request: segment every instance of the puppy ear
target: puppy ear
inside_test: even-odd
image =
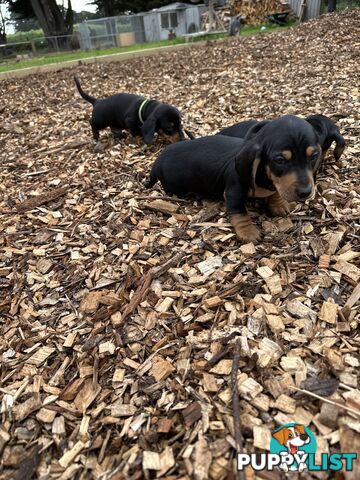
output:
[[[257,123],[252,127],[250,128],[245,137],[246,140],[253,138],[265,125],[271,122],[270,120],[265,120]]]
[[[332,136],[332,140],[335,141],[336,145],[336,146],[333,153],[336,160],[339,160],[341,156],[344,151],[346,143],[345,144],[345,140],[341,134],[337,132],[335,132]]]
[[[272,434],[273,438],[275,438],[281,445],[285,445],[288,437],[287,432],[288,434],[288,429],[285,427],[280,430]]]
[[[305,427],[303,425],[297,424],[295,425],[294,426],[294,430],[300,434],[304,434],[306,433],[305,431]]]
[[[256,173],[261,161],[261,149],[260,145],[252,141],[246,141],[244,142],[243,146],[238,154],[235,159],[235,168],[240,178],[241,182],[253,190],[253,193],[255,193],[256,185]]]
[[[142,134],[145,144],[151,144],[154,138],[155,131],[156,127],[156,118],[153,114],[148,117],[143,125],[142,124],[141,130]]]

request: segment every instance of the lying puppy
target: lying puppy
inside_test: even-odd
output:
[[[149,100],[137,95],[122,93],[118,94],[99,100],[89,95],[82,90],[79,80],[74,78],[78,91],[82,97],[93,105],[92,116],[90,122],[94,139],[98,140],[100,130],[110,127],[114,135],[118,135],[121,130],[128,129],[134,137],[138,136],[142,136],[145,144],[150,144],[153,140],[155,132],[172,142],[184,140],[184,135],[181,124],[181,119],[179,111],[175,107],[153,100]]]
[[[284,216],[289,210],[288,202],[305,200],[314,193],[314,170],[321,152],[316,133],[309,123],[297,117],[289,115],[268,123],[258,130],[253,127],[246,140],[219,135],[205,137],[169,146],[164,149],[153,165],[149,179],[144,186],[150,188],[159,180],[167,194],[174,194],[180,197],[192,192],[210,198],[225,198],[227,213],[239,239],[245,242],[259,240],[260,231],[255,227],[247,213],[246,204],[248,196],[267,198],[269,208],[272,214]]]
[[[252,127],[258,123],[260,123],[256,120],[250,120],[246,121],[240,122],[224,129],[223,129],[216,134],[219,135],[223,135],[233,137],[241,138],[245,138],[248,132]]]
[[[311,115],[305,118],[306,121],[312,125],[318,135],[322,151],[322,158],[324,158],[333,141],[335,141],[336,145],[334,152],[334,156],[337,161],[340,158],[345,148],[345,141],[335,123],[329,118],[320,114],[314,114],[316,115]],[[271,120],[258,121],[256,120],[248,120],[250,121],[245,121],[226,128],[218,132],[218,135],[223,135],[240,138],[246,138],[248,132],[254,128],[258,131]]]

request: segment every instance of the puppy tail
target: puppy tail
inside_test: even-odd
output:
[[[154,171],[154,169],[153,168],[150,174],[150,178],[146,181],[144,183],[145,188],[147,188],[148,189],[153,187],[156,183],[158,179]]]
[[[74,79],[77,89],[84,100],[88,101],[89,103],[93,104],[96,102],[96,98],[93,97],[84,92],[78,79],[79,78],[74,77]]]

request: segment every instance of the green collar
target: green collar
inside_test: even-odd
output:
[[[145,99],[141,104],[138,111],[138,116],[141,123],[142,124],[144,124],[144,121],[142,115],[142,111],[144,107],[149,101],[148,99]]]

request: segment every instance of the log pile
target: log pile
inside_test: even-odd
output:
[[[231,16],[235,16],[239,15],[246,16],[246,23],[252,25],[258,25],[264,23],[265,17],[272,14],[289,10],[288,4],[279,0],[230,0],[230,6]]]

